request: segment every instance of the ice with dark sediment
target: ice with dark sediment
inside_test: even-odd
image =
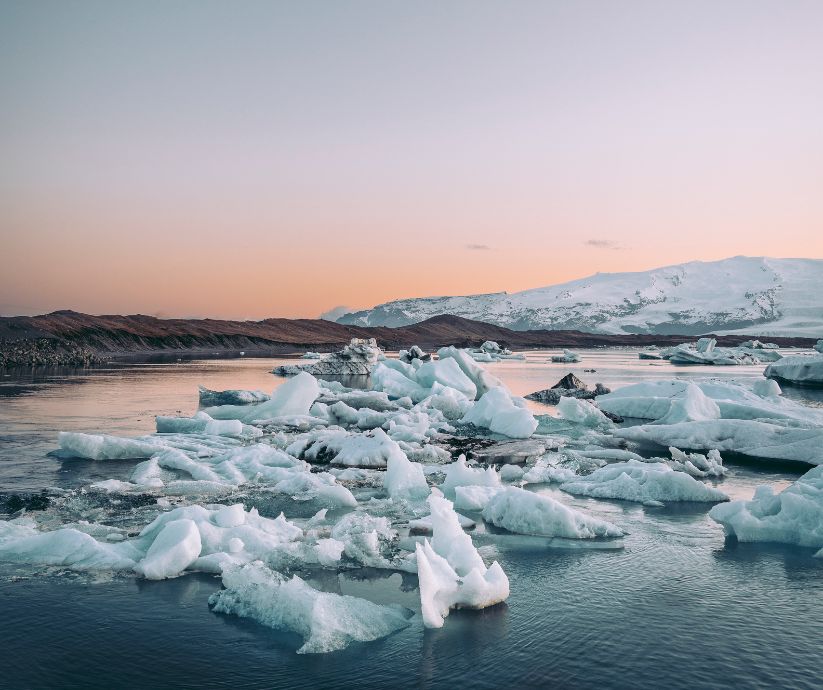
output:
[[[370,374],[379,360],[382,353],[374,338],[366,339],[353,338],[350,343],[337,352],[322,356],[319,360],[311,364],[278,366],[272,371],[277,375],[290,376],[303,372],[318,376],[366,376]]]
[[[589,389],[587,384],[570,372],[550,388],[538,391],[525,396],[527,399],[536,401],[551,405],[556,405],[559,401],[561,397],[570,397],[582,399],[593,399],[600,395],[604,395],[612,391],[600,383],[596,383],[594,390]]]

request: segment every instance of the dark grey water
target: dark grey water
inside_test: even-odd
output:
[[[689,505],[653,508],[620,502],[564,497],[563,501],[621,525],[629,533],[622,545],[581,544],[479,531],[474,542],[503,565],[511,581],[509,602],[480,612],[453,611],[442,630],[426,631],[418,623],[390,638],[325,655],[296,655],[300,639],[245,620],[210,613],[206,601],[219,586],[218,579],[194,574],[155,584],[126,577],[100,578],[53,572],[4,571],[0,581],[1,687],[153,688],[182,687],[294,688],[313,687],[557,687],[586,688],[821,687],[823,635],[823,560],[812,558],[813,550],[778,546],[725,544],[721,529],[705,516],[709,506]],[[144,366],[4,378],[0,405],[0,490],[80,485],[93,478],[128,476],[132,464],[68,462],[49,457],[58,430],[98,431],[127,435],[152,431],[154,414],[194,412],[198,382],[213,388],[272,388],[278,381],[268,373],[275,360],[232,360]],[[315,575],[313,584],[324,589],[417,608],[416,577],[374,572]],[[672,376],[672,368],[635,363],[633,352],[589,352],[575,371],[586,380],[619,385],[651,375]],[[547,364],[542,353],[525,362],[506,362],[490,367],[519,394],[552,384],[569,369]],[[761,482],[786,486],[798,472],[734,465],[722,488],[736,498],[748,498]],[[710,369],[709,375],[756,376],[760,368]],[[262,514],[277,515],[283,504],[261,505]],[[707,375],[694,368],[673,372],[685,376]]]

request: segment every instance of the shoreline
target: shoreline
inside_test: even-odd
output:
[[[121,316],[94,316],[72,312],[57,312],[35,317],[0,317],[0,369],[31,366],[82,366],[120,360],[216,357],[230,358],[237,356],[276,357],[301,354],[306,351],[331,352],[339,350],[353,338],[375,338],[379,346],[391,351],[418,345],[429,352],[445,346],[478,347],[488,339],[512,350],[612,347],[670,346],[697,340],[697,334],[602,334],[563,330],[551,331],[543,330],[517,331],[487,323],[446,315],[434,317],[414,325],[395,328],[349,326],[317,319],[269,319],[257,322],[224,321],[208,319],[160,319],[143,315]],[[767,340],[783,347],[813,347],[815,338],[759,336],[748,334],[718,336],[708,333],[721,346],[734,346],[751,339]]]

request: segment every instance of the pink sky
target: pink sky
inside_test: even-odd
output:
[[[399,297],[518,290],[556,283],[600,271],[642,270],[695,259],[719,259],[738,254],[823,258],[823,43],[819,39],[823,4],[815,2],[581,2],[571,3],[242,3],[173,3],[160,10],[104,3],[4,5],[0,12],[0,151],[0,229],[4,256],[0,276],[0,313],[38,313],[64,307],[90,312],[229,317],[314,316],[337,304],[365,307]]]

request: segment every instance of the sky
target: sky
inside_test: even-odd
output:
[[[823,2],[798,0],[432,1],[295,0],[291,2],[1,0],[0,10],[0,314],[31,314],[66,308],[87,312],[223,318],[314,317],[339,304],[359,309],[397,298],[520,290],[549,285],[599,272],[642,270],[693,260],[713,260],[735,255],[823,258]]]

